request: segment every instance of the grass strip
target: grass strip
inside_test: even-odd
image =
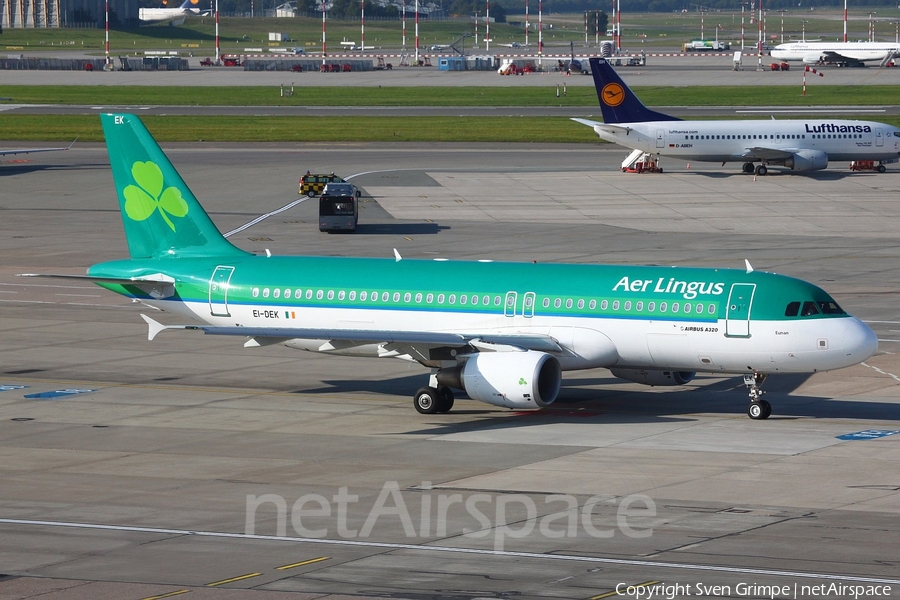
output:
[[[599,141],[590,128],[561,117],[532,118],[516,117],[251,117],[225,116],[146,116],[140,117],[155,138],[162,142],[524,142],[579,143]],[[14,115],[0,114],[0,139],[24,141],[71,140],[77,137],[80,141],[102,142],[104,138],[98,117],[91,115]]]

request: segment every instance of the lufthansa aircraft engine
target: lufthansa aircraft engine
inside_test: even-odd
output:
[[[629,369],[610,369],[611,373],[616,377],[645,385],[654,386],[674,386],[686,384],[692,380],[696,374],[695,372],[666,371],[658,370]]]
[[[785,166],[795,171],[809,171],[826,169],[828,164],[828,157],[825,152],[818,150],[800,150],[784,161]]]
[[[510,408],[540,408],[548,406],[556,400],[561,384],[561,368],[558,360],[549,354],[532,350],[520,352],[479,352],[470,357],[463,366],[450,369],[443,369],[437,374],[438,383],[463,390],[472,398],[492,405]]]

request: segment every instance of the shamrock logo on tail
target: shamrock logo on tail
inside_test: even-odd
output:
[[[157,209],[168,226],[175,232],[176,228],[168,215],[181,218],[187,215],[189,208],[179,189],[171,186],[163,190],[164,182],[162,173],[158,165],[150,161],[143,162],[138,161],[133,164],[131,172],[134,180],[138,185],[128,185],[123,192],[125,199],[125,211],[128,217],[136,221],[142,221],[148,219]]]

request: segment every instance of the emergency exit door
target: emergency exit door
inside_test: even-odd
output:
[[[217,266],[213,273],[209,283],[209,302],[210,312],[212,316],[227,317],[231,316],[228,309],[227,300],[230,280],[234,271],[234,267],[228,266]]]

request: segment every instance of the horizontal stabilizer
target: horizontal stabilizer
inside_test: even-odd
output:
[[[84,281],[100,284],[113,284],[134,286],[146,294],[157,299],[169,298],[175,294],[174,278],[162,273],[158,273],[137,277],[112,277],[85,275],[45,274],[26,273],[16,275],[23,277],[32,277],[53,278]]]
[[[151,341],[161,332],[167,329],[188,329],[193,327],[180,325],[172,326],[168,326],[161,323],[144,314],[141,314],[142,319],[149,325],[148,340]]]

